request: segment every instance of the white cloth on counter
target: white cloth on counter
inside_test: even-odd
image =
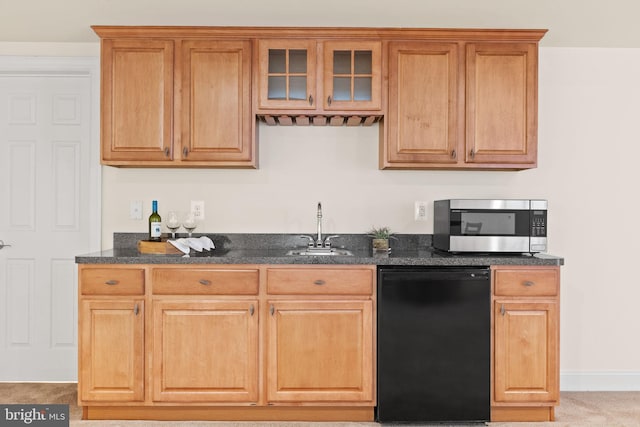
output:
[[[197,238],[192,237],[190,238],[181,238],[174,240],[168,240],[169,243],[185,254],[189,254],[191,248],[198,252],[202,252],[204,250],[208,250],[215,249],[214,243],[208,236],[202,236]]]

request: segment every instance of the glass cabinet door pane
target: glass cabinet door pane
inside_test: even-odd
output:
[[[355,77],[354,82],[354,101],[372,101],[372,81],[371,77]]]
[[[372,51],[355,51],[354,56],[354,74],[372,74]]]
[[[333,67],[333,74],[351,74],[351,51],[344,51],[338,50],[334,51],[333,60],[334,60]]]
[[[268,76],[268,93],[267,95],[268,99],[277,99],[282,100],[286,99],[286,77],[282,76]]]
[[[333,77],[333,101],[352,101],[351,92],[351,77]]]
[[[268,68],[268,73],[285,73],[286,69],[286,49],[269,49]]]
[[[308,51],[304,50],[293,49],[289,51],[289,73],[307,73],[307,52]]]
[[[307,99],[307,81],[306,77],[302,76],[293,76],[289,78],[289,99],[296,100],[302,100]]]

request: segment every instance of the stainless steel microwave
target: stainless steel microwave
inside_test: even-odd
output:
[[[524,253],[547,252],[547,200],[497,199],[450,199],[434,201],[434,227],[433,246],[437,249],[450,252]]]

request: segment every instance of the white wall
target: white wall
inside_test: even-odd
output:
[[[373,225],[389,225],[399,233],[432,233],[432,224],[413,222],[413,201],[455,197],[541,197],[550,200],[550,252],[565,257],[566,263],[562,270],[561,305],[561,389],[581,389],[640,390],[640,281],[634,272],[640,232],[634,221],[640,212],[638,197],[640,142],[637,127],[640,116],[640,49],[542,48],[540,52],[539,121],[539,168],[520,172],[378,171],[378,126],[368,128],[260,127],[260,170],[179,170],[103,168],[103,247],[110,247],[113,231],[146,231],[146,222],[128,220],[130,200],[143,200],[147,216],[151,199],[158,198],[161,211],[188,209],[190,200],[205,200],[207,217],[200,232],[314,232],[316,201],[323,201],[326,232],[363,232]],[[0,43],[0,55],[98,56],[99,49],[96,43],[4,43]]]
[[[171,209],[188,210],[190,200],[205,200],[206,219],[198,230],[208,232],[314,232],[316,201],[323,201],[325,232],[364,232],[373,225],[386,225],[401,233],[432,233],[432,222],[420,223],[413,221],[413,201],[464,197],[545,198],[549,200],[549,252],[566,258],[566,265],[562,270],[561,307],[561,389],[583,389],[640,389],[640,279],[636,276],[637,249],[640,238],[638,193],[640,146],[637,124],[640,119],[640,49],[542,48],[540,54],[539,119],[539,168],[520,172],[434,171],[378,171],[378,127],[362,128],[260,127],[260,170],[179,170],[103,168],[103,246],[109,247],[113,231],[146,231],[146,222],[128,220],[130,200],[143,200],[147,217],[153,197],[158,199],[161,213]]]

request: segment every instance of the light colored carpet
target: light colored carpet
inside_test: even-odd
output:
[[[19,403],[70,404],[70,425],[76,427],[221,427],[375,427],[380,427],[377,423],[351,423],[261,422],[213,422],[195,421],[191,422],[125,421],[81,421],[81,410],[77,405],[76,383],[0,383],[0,403],[5,404]],[[550,427],[640,427],[640,391],[636,392],[561,392],[561,404],[556,409],[556,421],[552,423],[487,423],[492,427],[502,427],[506,426],[529,427],[545,426]],[[462,427],[459,423],[455,427]],[[443,423],[437,426],[444,427]]]

